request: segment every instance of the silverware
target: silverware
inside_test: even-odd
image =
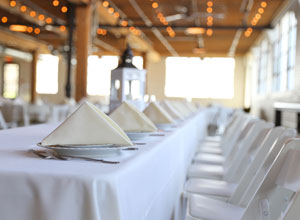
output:
[[[136,145],[146,145],[146,143],[132,142]]]
[[[81,159],[89,161],[99,162],[111,164],[118,164],[121,162],[117,161],[109,161],[101,159],[89,158],[90,157],[72,156],[65,156],[61,155],[54,151],[40,151],[31,149],[30,152],[31,152],[40,157],[46,159],[55,159],[64,160],[77,159]]]
[[[139,150],[139,148],[134,147],[131,147],[122,149],[123,150]]]

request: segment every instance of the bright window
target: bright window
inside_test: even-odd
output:
[[[168,57],[166,60],[166,74],[165,95],[169,97],[209,98],[230,99],[234,97],[234,76],[235,60],[232,58],[205,58],[201,60],[200,58],[178,57]]]
[[[295,73],[295,62],[296,40],[296,27],[297,21],[294,12],[288,12],[281,20],[278,25],[275,26],[274,32],[275,40],[273,46],[273,78],[273,91],[281,91],[290,90],[294,88],[295,81],[294,77]]]
[[[41,54],[38,59],[37,66],[37,68],[36,89],[37,93],[44,94],[56,94],[58,91],[58,73],[59,57],[57,56],[52,55],[48,54]]]
[[[101,95],[106,96],[110,95],[110,88],[111,70],[115,69],[118,65],[118,57],[116,56],[103,56],[100,58],[97,56],[89,56],[88,61],[88,68],[87,89],[87,93],[90,95]]]
[[[134,56],[132,61],[133,65],[137,67],[138,69],[142,70],[143,68],[143,58],[140,56]]]
[[[19,92],[19,64],[11,63],[6,63],[5,65],[4,63],[3,82],[3,97],[13,99],[17,97]]]

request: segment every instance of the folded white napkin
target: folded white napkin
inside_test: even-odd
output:
[[[183,120],[184,118],[184,116],[180,114],[180,112],[175,109],[169,102],[170,101],[164,100],[163,100],[159,103],[171,116],[172,117],[175,119]]]
[[[185,117],[188,117],[189,116],[191,112],[183,105],[182,104],[181,102],[177,101],[172,101],[171,104],[178,112],[181,112],[179,113]]]
[[[188,108],[193,112],[196,112],[198,110],[194,104],[195,103],[189,102],[187,102],[185,103]]]
[[[155,102],[151,102],[148,106],[144,111],[144,112],[149,119],[156,124],[170,124],[175,123],[174,119],[157,103]]]
[[[156,127],[153,123],[145,114],[141,112],[134,106],[131,103],[127,102],[123,102],[120,106],[111,113],[110,116],[124,131],[129,132],[151,132],[158,131]]]
[[[64,122],[45,138],[43,139],[41,143],[43,146],[52,145],[102,145],[109,144],[118,145],[122,146],[133,145],[129,138],[119,126],[115,122],[96,107],[90,103],[85,102],[79,106]]]

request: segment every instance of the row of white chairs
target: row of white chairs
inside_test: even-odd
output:
[[[238,111],[232,115],[230,120],[226,125],[224,132],[221,137],[208,137],[200,146],[188,171],[186,184],[184,190],[184,195],[187,200],[186,216],[186,220],[253,220],[260,219],[264,220],[287,219],[300,219],[300,138],[295,138],[297,134],[295,129],[279,127],[274,127],[273,124],[252,117],[244,113]]]

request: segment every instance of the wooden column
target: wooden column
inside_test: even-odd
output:
[[[32,52],[32,65],[31,69],[32,67],[31,82],[31,103],[34,103],[36,99],[36,72],[38,56],[38,52],[37,51],[33,51],[35,52]]]
[[[91,33],[91,5],[84,5],[80,6],[77,6],[76,9],[76,50],[77,63],[76,70],[76,85],[75,96],[76,102],[83,98],[87,96],[86,87],[87,89],[87,71],[88,57],[88,53],[91,41],[90,39]]]
[[[145,51],[143,54],[142,52],[143,64],[143,69],[147,70],[147,54]],[[145,94],[148,94],[148,72],[146,72],[146,77],[145,90]]]

